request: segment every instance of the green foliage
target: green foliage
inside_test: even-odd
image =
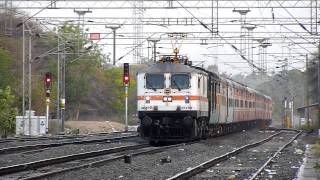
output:
[[[313,125],[303,124],[305,125],[301,125],[300,128],[302,130],[309,132],[313,131],[318,129],[318,126],[314,125]]]
[[[316,143],[313,148],[314,155],[318,158],[320,158],[320,138],[317,138]],[[320,164],[317,163],[316,168],[319,169],[320,169]]]
[[[2,89],[0,89],[0,133],[4,133],[2,134],[6,136],[6,135],[14,132],[15,128],[15,116],[16,116],[18,111],[16,107],[15,109],[15,104],[16,100],[15,96],[11,94],[11,89],[8,85],[6,88]]]
[[[9,51],[2,49],[0,49],[0,88],[4,88],[7,86],[13,86],[16,81],[14,74],[12,70],[12,66],[13,62],[12,57]]]
[[[108,105],[115,110],[112,111],[117,114],[123,114],[125,106],[125,92],[123,82],[123,69],[121,68],[113,68],[111,69],[105,70],[105,76],[111,87],[112,87],[111,92],[108,92],[109,95],[106,95],[110,98],[110,102],[108,104]],[[133,99],[134,100],[136,100],[136,95],[135,91],[136,87],[136,81],[132,74],[130,76],[130,83],[128,91],[129,98],[128,96],[128,102]],[[132,103],[129,103],[128,109],[135,111],[135,107],[136,102]]]

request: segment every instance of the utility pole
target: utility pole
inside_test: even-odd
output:
[[[319,40],[318,51],[318,77],[317,75],[318,83],[318,126],[320,126],[320,42]]]
[[[112,29],[113,35],[113,66],[115,66],[116,62],[116,30],[120,28],[120,25],[115,25],[117,26],[106,26],[106,28],[108,28]]]
[[[294,97],[292,97],[291,106],[291,127],[289,128],[293,128],[295,124],[294,121]]]
[[[57,102],[56,100],[57,108],[57,124],[60,126],[57,128],[57,132],[58,134],[62,133],[63,135],[64,131],[65,111],[65,63],[66,55],[65,57],[66,51],[66,42],[62,42],[61,44],[61,36],[62,35],[58,34],[58,46],[57,44],[58,54],[57,73]]]
[[[28,107],[29,111],[28,115],[29,129],[29,135],[31,135],[31,108],[32,104],[31,103],[32,99],[31,95],[32,97],[31,82],[32,84],[31,80],[32,82],[31,76],[32,72],[32,68],[31,64],[32,62],[31,55],[32,57],[31,50],[32,44],[31,39],[32,41],[31,37],[32,39],[31,33],[31,29],[29,27],[29,45],[28,52],[29,50],[28,57],[28,67],[29,71],[28,78],[28,83],[29,85],[28,90],[29,98],[28,96],[29,100],[28,105],[29,103]]]
[[[92,13],[92,11],[88,9],[87,10],[83,10],[79,9],[80,10],[74,9],[74,11],[77,15],[78,13],[78,27],[80,31],[79,34],[81,36],[77,38],[79,39],[78,40],[78,54],[80,54],[80,48],[81,50],[80,42],[80,38],[81,37],[83,40],[84,30],[84,18],[85,14],[90,13]],[[81,28],[80,27],[80,23],[82,23]]]
[[[153,61],[156,62],[156,46],[157,42],[161,41],[158,39],[150,39],[149,41],[153,43]]]
[[[246,46],[245,37],[244,27],[245,29],[244,25],[246,24],[246,17],[247,13],[251,12],[250,11],[249,9],[234,9],[233,12],[241,14],[240,15],[240,27],[241,25],[240,30],[240,54],[242,55],[246,55],[246,48],[245,50]]]
[[[306,95],[305,102],[306,100],[305,104],[306,103],[305,107],[306,106],[307,113],[306,117],[307,116],[306,118],[307,126],[310,127],[309,116],[309,94],[308,89],[309,91],[308,84],[308,54],[306,54],[306,69],[305,73],[306,71],[305,76],[305,91]]]
[[[25,131],[25,122],[24,118],[25,114],[25,25],[26,24],[22,23],[22,28],[23,30],[22,37],[23,35],[22,40],[22,113],[23,129],[23,134]]]
[[[58,31],[58,35],[57,39],[58,37],[57,43],[58,41],[57,48],[58,52],[57,59],[57,93],[56,108],[57,108],[56,110],[56,114],[57,128],[56,133],[59,134],[59,129],[60,113],[60,70],[61,72],[60,67],[60,34],[59,34],[60,32]]]
[[[286,128],[287,126],[287,99],[285,96],[284,101],[284,114],[283,127]]]

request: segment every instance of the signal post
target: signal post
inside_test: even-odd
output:
[[[129,76],[129,63],[124,63],[124,67],[123,68],[124,70],[123,75],[123,79],[125,94],[125,130],[127,133],[128,129],[128,91],[130,79]]]
[[[49,119],[49,113],[50,97],[51,90],[52,80],[52,74],[49,72],[48,72],[45,74],[44,83],[46,90],[46,133],[48,133]]]

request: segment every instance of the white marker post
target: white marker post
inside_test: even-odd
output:
[[[125,130],[127,133],[128,129],[128,84],[126,84],[125,87]]]
[[[49,120],[49,109],[50,99],[48,96],[46,99],[46,133],[48,133],[48,128],[49,122],[48,124]]]

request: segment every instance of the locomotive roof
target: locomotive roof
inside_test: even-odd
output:
[[[205,72],[198,69],[191,67],[187,65],[180,64],[164,63],[155,63],[157,64],[152,64],[152,65],[143,70],[142,71],[142,72],[149,73],[168,73],[172,72],[179,73],[190,73],[194,72],[203,73]]]

